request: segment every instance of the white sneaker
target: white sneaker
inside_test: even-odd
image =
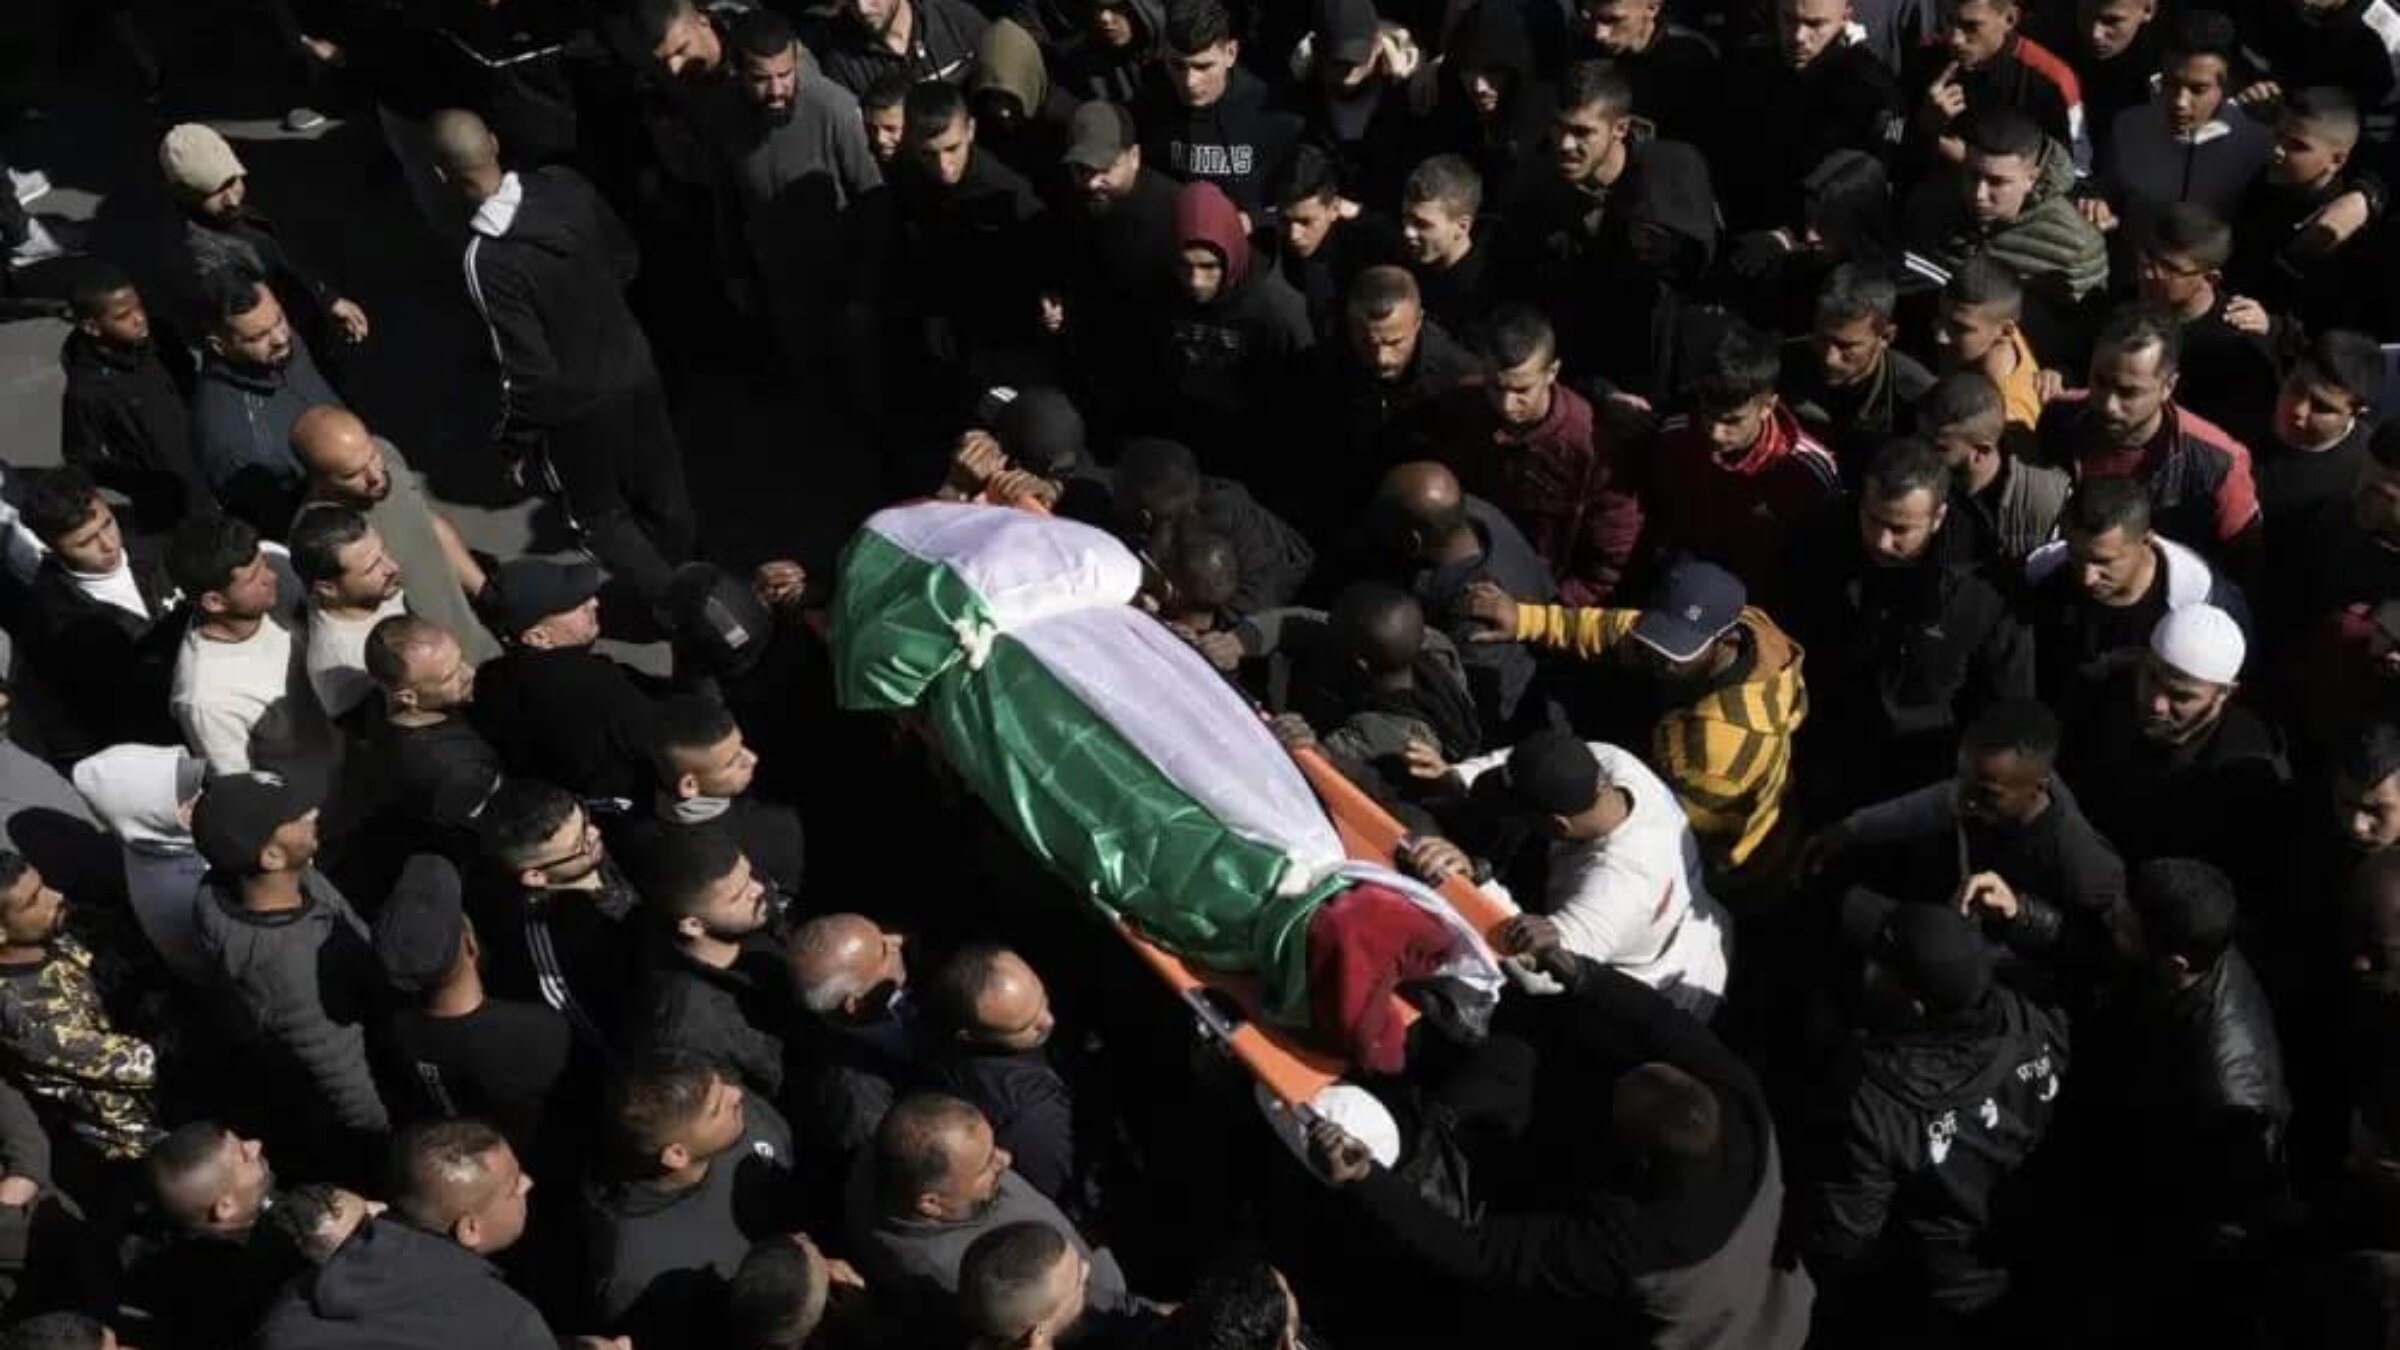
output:
[[[40,170],[19,170],[11,168],[6,173],[15,197],[20,205],[29,205],[51,192],[54,186]]]
[[[326,125],[328,119],[320,112],[304,106],[297,106],[288,111],[281,124],[287,132],[302,133],[315,130]]]
[[[67,250],[38,218],[28,218],[28,234],[26,240],[15,248],[9,256],[9,267],[21,267],[66,256]]]

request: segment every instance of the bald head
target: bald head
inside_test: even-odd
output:
[[[347,409],[332,405],[320,405],[306,409],[294,423],[290,437],[291,447],[302,463],[313,471],[322,462],[346,452],[360,452],[371,446],[372,437],[363,421]]]
[[[1385,535],[1411,552],[1421,552],[1446,540],[1465,525],[1463,490],[1451,470],[1437,462],[1419,461],[1400,464],[1387,472],[1379,485],[1374,510]]]
[[[365,511],[384,499],[392,488],[382,448],[362,420],[346,409],[325,404],[306,410],[292,427],[291,448],[307,472],[314,495]]]
[[[1424,611],[1413,596],[1395,587],[1377,582],[1360,582],[1349,587],[1336,598],[1328,622],[1346,650],[1363,662],[1371,674],[1390,674],[1411,669],[1425,642]]]
[[[906,981],[899,940],[862,915],[844,913],[821,916],[804,924],[790,939],[788,958],[793,980],[803,1005],[820,1016],[860,1016],[870,1011],[871,994],[886,987],[896,991]]]
[[[427,123],[433,159],[440,175],[478,203],[496,191],[501,177],[499,142],[478,114],[460,109],[438,110]]]

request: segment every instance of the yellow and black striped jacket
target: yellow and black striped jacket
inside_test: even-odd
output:
[[[1763,868],[1777,866],[1790,841],[1783,811],[1791,774],[1793,735],[1806,719],[1809,704],[1802,676],[1802,650],[1761,611],[1748,607],[1736,622],[1747,631],[1756,657],[1744,681],[1711,690],[1690,704],[1664,711],[1652,734],[1649,760],[1680,799],[1700,841],[1712,876],[1729,875],[1754,863]],[[1588,658],[1602,658],[1627,639],[1640,614],[1636,609],[1519,605],[1518,640]]]

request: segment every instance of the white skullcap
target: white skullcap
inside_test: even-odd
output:
[[[1321,1090],[1308,1108],[1334,1123],[1367,1148],[1377,1163],[1388,1168],[1397,1164],[1403,1152],[1398,1124],[1385,1106],[1367,1090],[1346,1082],[1336,1082]],[[1287,1107],[1260,1083],[1255,1086],[1255,1100],[1274,1132],[1304,1165],[1311,1166],[1306,1142],[1307,1125],[1300,1112]]]
[[[2189,677],[2226,686],[2237,682],[2246,654],[2246,638],[2232,617],[2217,607],[2201,604],[2174,610],[2156,625],[2150,639],[2151,652],[2164,663]]]

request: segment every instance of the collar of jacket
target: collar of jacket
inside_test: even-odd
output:
[[[730,810],[732,799],[719,797],[697,796],[686,799],[674,797],[662,788],[658,798],[658,814],[664,819],[681,825],[695,825],[718,819]]]
[[[271,397],[286,386],[290,364],[255,371],[232,365],[221,356],[212,352],[206,358],[202,368],[203,377],[214,378],[248,392]]]
[[[1772,408],[1757,438],[1740,459],[1729,463],[1719,459],[1719,465],[1727,471],[1740,476],[1750,476],[1761,472],[1789,453],[1801,433],[1796,418],[1789,408],[1779,399]]]
[[[524,188],[520,175],[512,171],[505,174],[497,191],[477,208],[470,221],[471,228],[476,234],[494,238],[504,236],[513,224],[514,219],[523,202]]]

